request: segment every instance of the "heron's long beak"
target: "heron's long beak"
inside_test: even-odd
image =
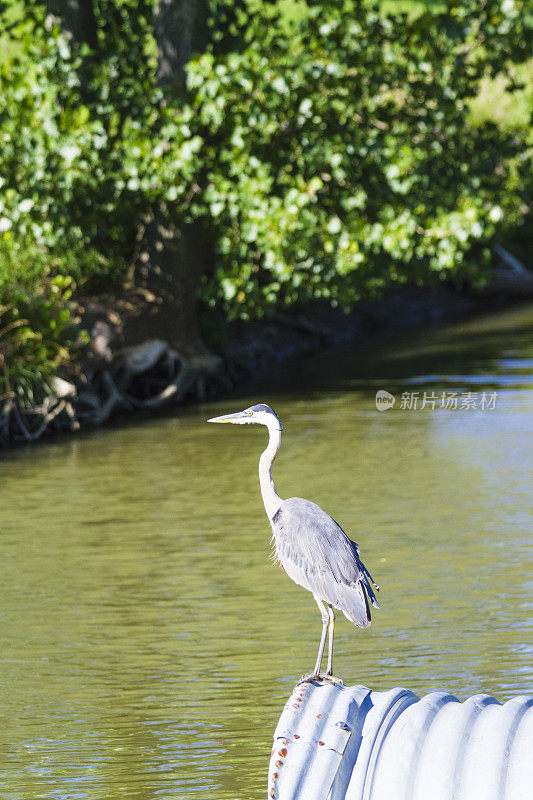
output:
[[[216,423],[233,423],[240,424],[247,419],[247,415],[242,412],[236,412],[236,413],[224,415],[208,419],[207,422]]]

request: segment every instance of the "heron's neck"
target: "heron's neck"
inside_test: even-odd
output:
[[[266,513],[270,521],[281,505],[281,500],[276,491],[272,475],[272,466],[280,446],[281,440],[281,431],[275,427],[268,425],[269,437],[269,441],[267,447],[261,455],[259,462],[259,477],[261,493]]]

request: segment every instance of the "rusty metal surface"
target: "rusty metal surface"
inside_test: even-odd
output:
[[[517,697],[502,705],[489,695],[476,695],[461,703],[452,695],[445,692],[433,692],[421,699],[407,689],[398,688],[383,692],[373,692],[365,687],[312,683],[296,687],[286,704],[275,732],[268,781],[268,800],[441,800],[523,800],[530,795],[533,784],[533,697]]]

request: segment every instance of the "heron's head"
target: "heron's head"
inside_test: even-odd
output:
[[[279,418],[269,406],[264,404],[258,404],[239,412],[220,416],[209,419],[208,422],[217,423],[248,424],[260,424],[280,431],[284,428]]]

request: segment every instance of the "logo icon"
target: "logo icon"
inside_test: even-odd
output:
[[[385,390],[381,389],[376,392],[376,396],[375,400],[376,404],[377,411],[386,411],[394,407],[395,402],[395,398],[392,394]]]

